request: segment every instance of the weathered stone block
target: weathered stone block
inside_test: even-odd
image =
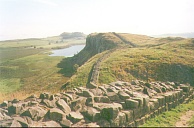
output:
[[[46,93],[41,93],[39,98],[42,99],[49,99],[50,98],[50,94],[45,92]]]
[[[149,99],[151,100],[149,101],[154,103],[154,110],[158,108],[159,108],[159,103],[158,99]]]
[[[103,103],[110,103],[110,98],[109,100],[108,96],[95,96],[94,99],[95,102],[100,103],[100,102]]]
[[[120,101],[120,99],[118,95],[116,94],[118,93],[113,92],[109,92],[106,94],[111,101]]]
[[[141,118],[136,120],[135,122],[135,126],[139,126],[145,123],[145,117],[143,117]]]
[[[159,105],[160,107],[164,105],[165,105],[165,97],[163,96],[158,96],[154,97],[154,98],[158,99]]]
[[[136,97],[131,99],[135,100],[139,102],[139,106],[137,107],[143,107],[143,98],[141,97]]]
[[[83,90],[83,96],[86,97],[93,97],[95,95],[93,93],[88,90]]]
[[[69,114],[71,112],[71,108],[69,106],[63,99],[59,99],[56,103],[56,104],[58,107],[59,108],[66,114]]]
[[[125,103],[126,101],[126,107],[130,109],[133,109],[138,108],[139,104],[139,102],[135,100],[131,99],[126,99]]]
[[[20,104],[11,104],[13,105],[8,107],[8,112],[10,115],[15,114],[19,114],[23,112],[23,106]]]
[[[183,89],[183,92],[189,92],[190,91],[190,87],[185,85],[180,85],[180,89]]]
[[[73,111],[76,111],[81,109],[85,106],[86,100],[88,98],[84,97],[80,97],[72,101],[70,106]]]
[[[135,120],[141,117],[143,113],[142,114],[143,108],[137,108],[133,110],[134,117],[134,121]]]
[[[125,113],[126,117],[126,121],[129,123],[134,121],[134,120],[133,116],[134,118],[133,110],[124,110],[121,112]]]
[[[71,127],[72,123],[71,121],[66,119],[67,118],[63,118],[61,122],[60,120],[60,125],[63,127]]]
[[[78,112],[72,112],[67,116],[67,120],[68,118],[71,122],[76,123],[80,121],[84,118],[82,114]]]
[[[109,121],[108,121],[104,119],[100,119],[97,123],[100,127],[110,127],[111,126]]]
[[[119,91],[118,94],[120,98],[120,99],[125,100],[130,98],[130,96],[126,93],[122,91]]]
[[[44,117],[46,113],[46,110],[42,109],[43,108],[36,106],[38,107],[32,107],[28,109],[21,114],[21,116],[27,116],[34,120],[35,121],[37,121]]]
[[[83,112],[82,112],[84,116],[85,117],[91,121],[95,122],[99,120],[100,118],[100,111],[96,110],[96,109],[91,107],[87,107],[87,109]]]

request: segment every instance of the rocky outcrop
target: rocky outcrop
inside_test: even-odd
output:
[[[194,98],[194,90],[190,85],[176,84],[172,82],[165,82],[167,83],[158,82],[146,83],[142,81],[132,81],[131,83],[127,82],[117,81],[109,84],[105,84],[97,87],[89,88],[80,87],[70,90],[52,95],[48,93],[42,93],[39,97],[31,96],[23,100],[19,100],[15,99],[11,101],[4,101],[0,106],[0,127],[61,127],[76,127],[80,126],[85,127],[105,127],[112,126],[110,127],[127,126],[138,126],[142,124],[147,120],[154,117],[159,114],[166,111],[170,110],[180,104],[188,102]]]

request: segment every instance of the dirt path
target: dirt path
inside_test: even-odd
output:
[[[188,123],[187,122],[191,119],[194,114],[194,111],[190,110],[188,111],[183,115],[181,116],[179,121],[175,123],[177,124],[174,126],[179,127],[188,127]]]

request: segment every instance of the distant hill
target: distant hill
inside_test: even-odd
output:
[[[86,38],[87,35],[83,34],[85,33],[79,32],[75,32],[71,33],[65,32],[59,35],[64,39],[75,38],[82,38],[80,39],[85,38]]]
[[[191,33],[183,33],[171,34],[167,34],[157,35],[153,35],[153,37],[170,37],[168,36],[173,37],[177,37],[190,38],[194,38],[194,32],[189,32]]]

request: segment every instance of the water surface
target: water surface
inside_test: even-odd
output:
[[[52,54],[48,56],[60,56],[71,57],[80,52],[85,46],[86,45],[73,45],[75,46],[71,46],[67,48],[55,50],[50,51],[52,52]]]

